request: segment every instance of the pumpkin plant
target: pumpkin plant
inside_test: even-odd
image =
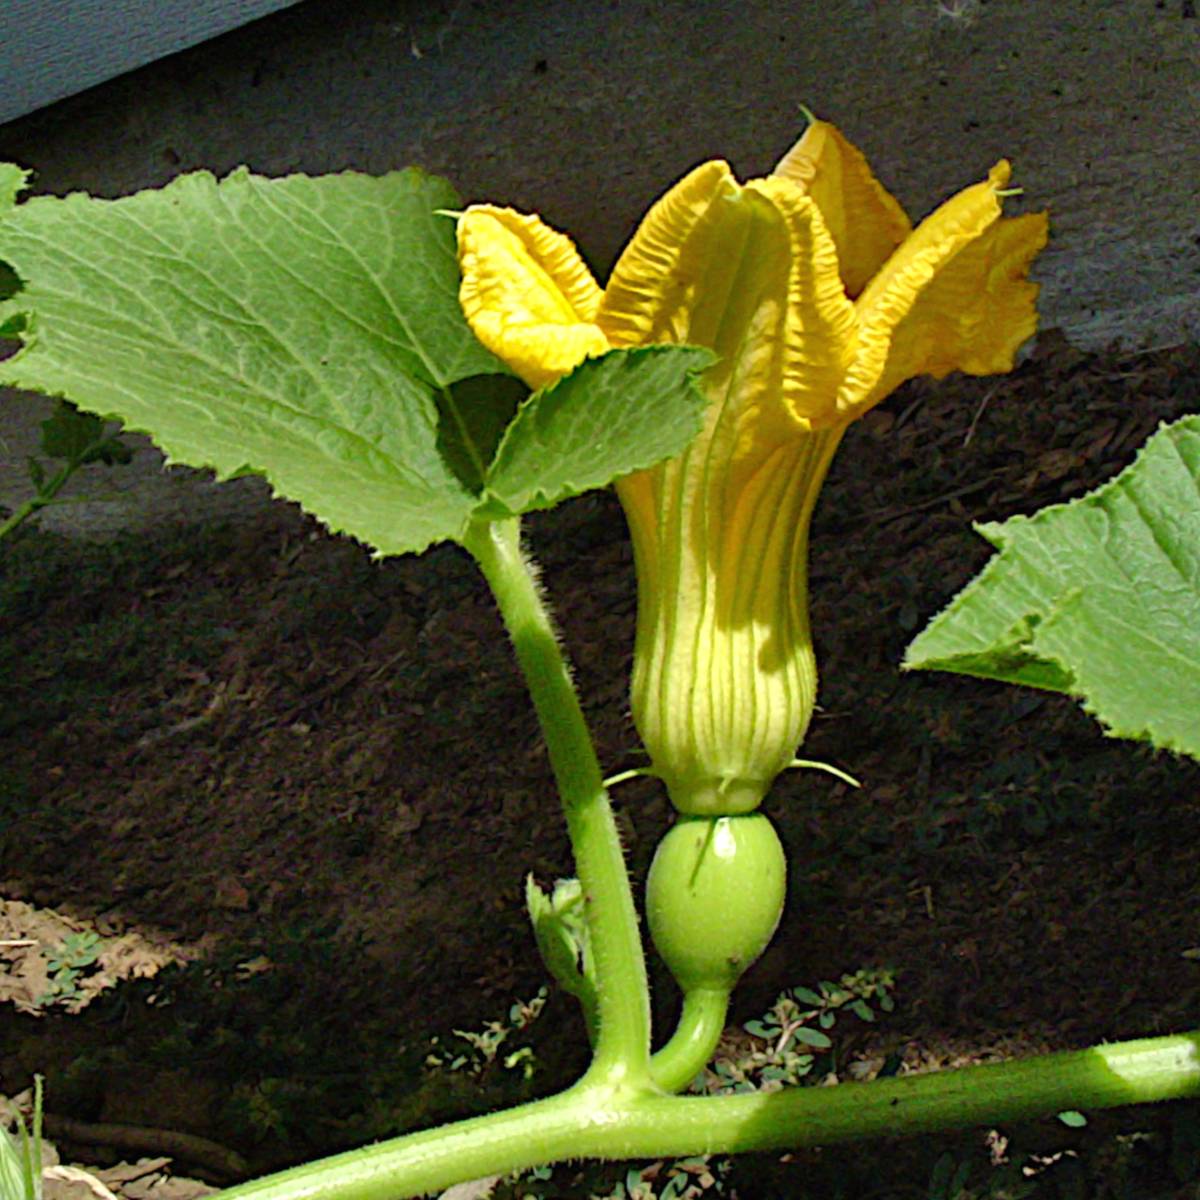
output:
[[[1011,171],[1003,160],[915,227],[836,128],[814,119],[769,177],[743,183],[719,160],[696,167],[652,206],[602,290],[568,239],[534,216],[490,205],[463,206],[448,184],[418,171],[263,179],[239,170],[221,182],[202,172],[114,202],[78,195],[16,202],[26,173],[0,167],[0,255],[22,287],[0,307],[0,333],[22,338],[24,348],[0,365],[0,382],[67,398],[83,410],[151,434],[170,460],[212,468],[221,478],[254,471],[327,524],[391,556],[454,540],[474,558],[495,595],[540,722],[574,854],[576,877],[547,894],[531,884],[526,894],[538,946],[553,977],[582,1003],[593,1054],[583,1078],[563,1092],[519,1107],[397,1138],[233,1187],[228,1200],[397,1200],[468,1179],[568,1158],[670,1156],[818,1144],[1200,1093],[1200,1034],[1162,1037],[1021,1061],[825,1088],[707,1097],[677,1095],[710,1058],[736,981],[770,940],[783,906],[786,855],[761,805],[778,773],[792,765],[813,709],[817,685],[807,597],[808,521],[845,428],[910,376],[1005,372],[1037,323],[1028,266],[1047,238],[1044,214],[1002,215]],[[653,1052],[647,976],[636,907],[602,771],[538,577],[521,544],[521,516],[613,482],[629,520],[639,587],[631,708],[650,761],[679,815],[657,851],[647,885],[647,926],[684,996],[677,1031]]]

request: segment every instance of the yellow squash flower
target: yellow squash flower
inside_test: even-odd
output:
[[[1036,325],[1036,286],[1026,279],[1029,263],[1047,240],[1046,214],[1002,218],[1001,205],[1011,168],[1001,160],[983,181],[955,195],[915,228],[857,151],[832,125],[816,120],[769,177],[741,184],[722,160],[693,169],[652,207],[617,263],[605,290],[599,288],[569,239],[533,216],[494,206],[471,206],[458,221],[462,308],[478,338],[533,387],[546,386],[592,354],[651,343],[699,343],[720,355],[703,380],[710,403],[704,429],[681,456],[616,483],[634,541],[639,603],[631,698],[635,724],[676,808],[688,813],[731,814],[753,810],[794,755],[814,709],[816,674],[807,605],[807,541],[811,513],[833,454],[847,425],[913,376],[1005,372]]]

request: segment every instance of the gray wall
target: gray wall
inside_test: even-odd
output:
[[[8,121],[162,57],[204,41],[295,2],[291,0],[3,0],[0,17],[0,122]]]
[[[800,103],[838,124],[867,152],[878,172],[915,216],[982,174],[999,156],[1011,157],[1028,206],[1052,210],[1052,243],[1038,263],[1044,327],[1058,325],[1079,343],[1170,344],[1198,336],[1200,318],[1200,24],[1186,0],[847,0],[842,3],[693,1],[660,3],[502,3],[498,0],[341,3],[311,0],[0,129],[0,155],[36,168],[38,190],[86,189],[109,196],[158,183],[199,165],[222,172],[244,161],[265,173],[353,168],[377,172],[413,162],[453,178],[465,195],[531,208],[573,233],[595,266],[607,268],[644,208],[678,175],[707,156],[726,156],[743,176],[764,172],[801,130]]]

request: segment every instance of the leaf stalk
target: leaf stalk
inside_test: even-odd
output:
[[[470,525],[462,543],[476,560],[493,592],[533,700],[558,787],[581,885],[595,968],[599,1027],[593,1063],[585,1079],[644,1086],[649,1080],[650,1008],[646,970],[637,917],[620,841],[595,751],[576,691],[533,568],[521,551],[519,518],[491,522],[477,521]]]

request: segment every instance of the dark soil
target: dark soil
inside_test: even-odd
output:
[[[498,1017],[545,982],[521,906],[526,873],[546,882],[571,872],[568,849],[533,715],[490,598],[466,556],[452,547],[382,563],[282,504],[266,518],[92,545],[32,532],[4,546],[0,601],[0,877],[3,895],[94,918],[100,933],[149,926],[205,948],[204,960],[111,990],[78,1015],[0,1013],[0,1093],[45,1072],[50,1107],[65,1118],[175,1129],[224,1142],[262,1170],[482,1107],[527,1085],[430,1075],[422,1069],[431,1036]],[[896,1011],[846,1049],[937,1065],[1193,1028],[1200,1010],[1198,891],[1200,766],[1106,736],[1072,699],[941,675],[902,675],[896,668],[907,642],[989,557],[971,526],[1081,495],[1125,466],[1160,422],[1200,408],[1200,347],[1085,356],[1048,333],[1028,363],[1006,378],[911,384],[850,431],[821,499],[812,540],[812,614],[822,672],[821,707],[803,751],[860,777],[861,792],[812,771],[782,777],[768,803],[795,864],[788,909],[778,940],[745,980],[734,1015],[753,1017],[783,988],[879,965],[897,969]],[[638,763],[625,697],[635,609],[631,557],[619,506],[605,493],[527,522],[606,768]],[[1103,1117],[1079,1132],[1049,1121],[1022,1135],[1034,1150],[1122,1146],[1133,1192],[1103,1191],[1115,1168],[1097,1149],[1083,1195],[1192,1196],[1179,1147],[1200,1128],[1200,1114],[1180,1107]],[[975,1136],[925,1144],[914,1166],[895,1148],[803,1158],[811,1195],[926,1195],[929,1165],[945,1147],[983,1147]],[[541,1068],[529,1087],[550,1091],[582,1064],[582,1028],[570,999],[556,996],[535,1028]],[[632,869],[641,877],[670,810],[654,785],[640,780],[617,789]],[[760,1169],[775,1182],[740,1195],[797,1194],[776,1157]],[[675,1004],[669,983],[656,973],[656,1003],[665,1028]]]

